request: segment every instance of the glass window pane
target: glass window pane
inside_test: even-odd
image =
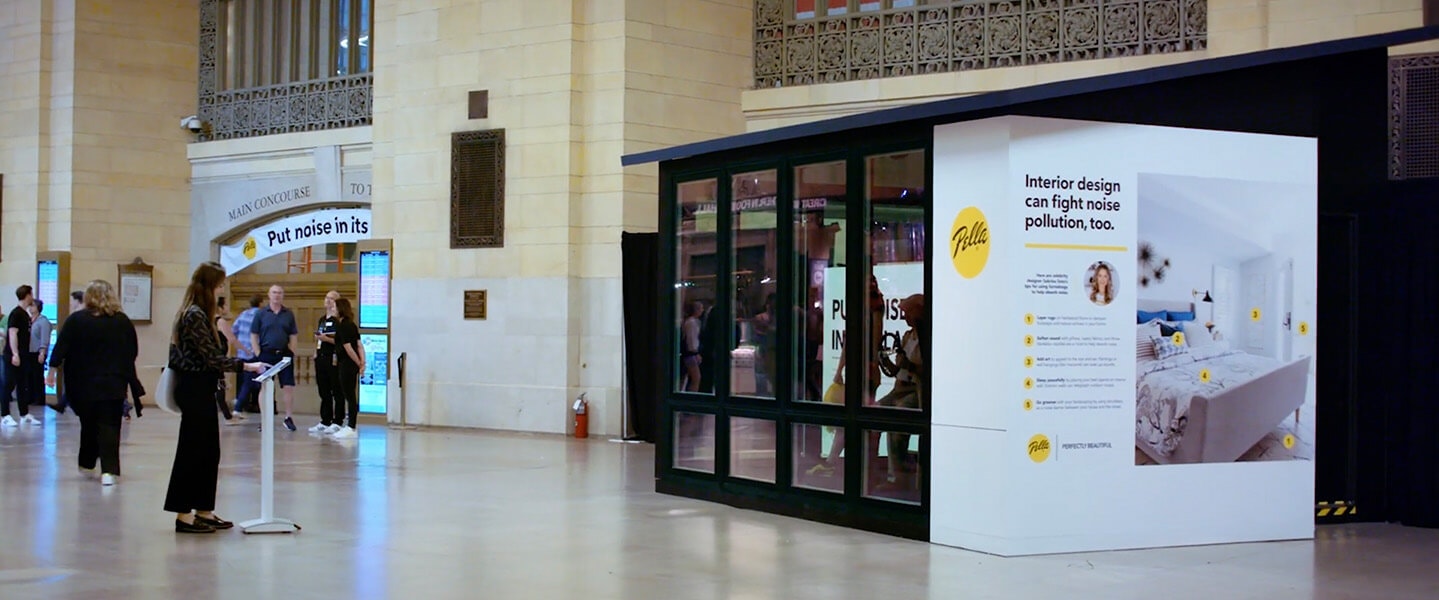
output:
[[[864,372],[866,379],[866,402],[890,408],[920,410],[921,404],[919,378],[922,374],[919,336],[924,329],[925,311],[923,288],[925,265],[925,153],[920,150],[868,157],[865,165],[866,179],[865,193],[870,215],[867,249],[871,274],[863,312],[865,343],[870,362]]]
[[[816,16],[816,0],[795,0],[795,19],[810,19]]]
[[[844,428],[839,426],[826,426],[811,424],[794,424],[792,433],[793,439],[792,460],[793,486],[839,493],[844,492]]]
[[[793,397],[796,401],[844,403],[842,377],[838,375],[844,325],[842,310],[845,293],[844,265],[842,260],[845,223],[846,164],[843,160],[795,167],[795,189],[793,289],[796,296],[791,304],[802,309],[796,315],[793,347],[797,349],[793,369],[795,383]]]
[[[731,350],[730,395],[774,398],[778,344],[776,326],[777,224],[776,198],[777,190],[777,170],[733,175],[731,191],[733,301],[730,310],[738,333]]]
[[[717,296],[718,258],[717,252],[716,213],[717,179],[681,183],[678,187],[676,279],[676,360],[674,390],[712,394],[716,375],[714,371],[720,364],[727,334],[724,316],[712,312]]]
[[[922,482],[919,447],[920,435],[914,434],[866,430],[863,437],[865,446],[863,484],[863,493],[865,497],[911,504],[919,504],[921,500],[920,486]]]
[[[776,425],[774,421],[741,417],[730,417],[730,475],[734,477],[774,483],[776,479]]]
[[[371,41],[371,12],[373,0],[360,0],[360,28],[357,43],[359,47],[359,61],[358,72],[368,72],[372,71],[371,58],[371,49],[373,45]]]
[[[675,416],[673,453],[673,464],[674,468],[711,473],[715,472],[715,415],[705,414],[677,412]]]

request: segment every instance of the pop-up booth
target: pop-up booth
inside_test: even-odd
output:
[[[1004,555],[1311,538],[1320,500],[1355,501],[1366,487],[1361,460],[1320,460],[1320,456],[1359,456],[1362,395],[1353,384],[1364,367],[1352,350],[1359,342],[1357,306],[1361,285],[1333,285],[1358,269],[1354,215],[1387,193],[1388,48],[1439,36],[1433,28],[1216,59],[917,105],[625,156],[625,165],[660,162],[660,334],[651,347],[627,350],[661,355],[657,490]]]

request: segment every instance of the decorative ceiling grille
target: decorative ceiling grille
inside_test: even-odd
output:
[[[795,19],[793,0],[756,0],[754,47],[754,84],[757,89],[976,69],[1203,50],[1207,43],[1207,0],[930,0],[918,6],[804,19]]]

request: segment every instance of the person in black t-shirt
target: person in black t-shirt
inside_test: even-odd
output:
[[[40,420],[29,414],[29,404],[32,400],[32,395],[30,381],[26,374],[31,362],[27,352],[30,346],[31,324],[28,309],[33,300],[33,288],[28,285],[21,285],[15,290],[19,303],[9,314],[7,322],[7,343],[3,353],[5,375],[3,411],[0,415],[0,426],[13,427],[21,424],[30,425],[42,425]],[[21,418],[18,422],[10,416],[9,401],[12,395],[17,402]]]
[[[337,358],[336,401],[335,423],[340,425],[348,414],[349,423],[334,433],[334,439],[352,439],[357,437],[358,400],[357,395],[358,376],[365,370],[365,357],[357,324],[352,306],[347,299],[341,298],[335,302],[338,319],[334,336],[335,354]]]
[[[334,336],[338,319],[336,312],[336,302],[340,297],[339,291],[330,290],[326,295],[324,301],[326,313],[318,319],[315,331],[316,345],[314,368],[320,403],[320,422],[309,428],[310,433],[333,434],[341,429],[344,421],[342,400],[336,387],[336,383],[338,364],[336,359],[335,340]]]

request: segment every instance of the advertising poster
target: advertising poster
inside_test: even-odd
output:
[[[384,334],[361,334],[361,344],[365,357],[366,369],[360,376],[358,398],[360,412],[385,414],[387,410],[387,396],[388,336]]]
[[[1021,117],[1004,117],[935,128],[935,226],[949,228],[933,273],[933,474],[931,540],[940,543],[1008,555],[1304,538],[1313,536],[1314,358],[1317,203],[1316,146],[1313,139]]]
[[[37,263],[37,285],[34,293],[36,298],[45,303],[41,313],[52,323],[51,335],[48,341],[47,356],[53,349],[58,337],[58,332],[60,323],[58,318],[59,280],[59,262],[51,260],[42,260]],[[49,385],[44,385],[46,395],[57,395],[57,387]],[[43,376],[48,375],[49,369],[48,364],[42,366]]]

